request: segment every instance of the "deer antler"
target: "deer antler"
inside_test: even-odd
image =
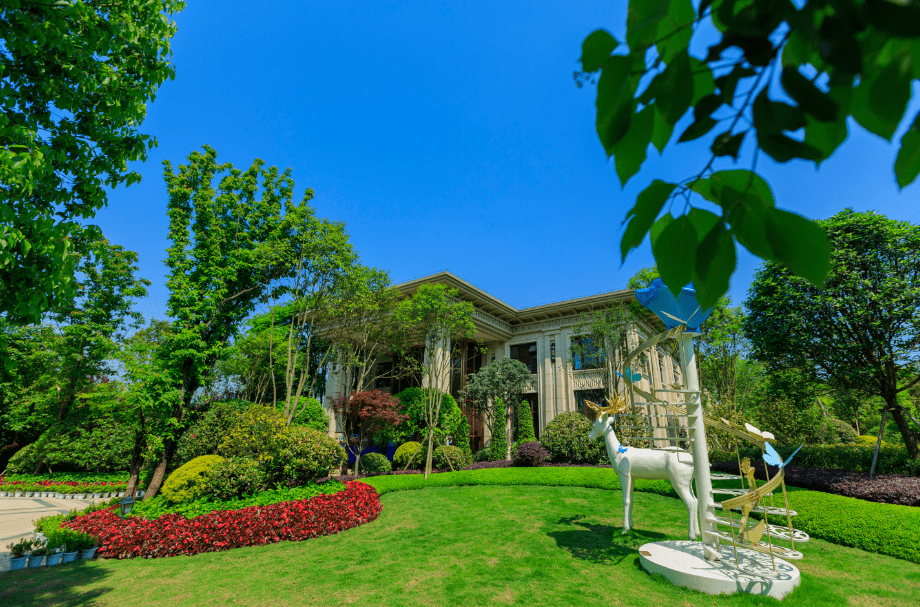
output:
[[[613,398],[607,397],[605,399],[608,405],[607,407],[602,407],[586,399],[584,404],[598,415],[605,413],[612,415],[624,412],[628,409],[628,405],[626,402],[625,397],[619,394],[615,394]]]

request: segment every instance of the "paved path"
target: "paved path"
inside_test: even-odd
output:
[[[24,498],[0,497],[0,572],[9,570],[9,553],[7,546],[24,537],[31,537],[34,529],[33,521],[48,515],[63,514],[75,509],[82,510],[92,503],[106,501],[102,499],[88,500],[61,499],[49,497],[35,498]]]

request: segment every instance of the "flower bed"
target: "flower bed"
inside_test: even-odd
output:
[[[153,520],[130,517],[123,522],[113,509],[101,510],[64,523],[65,527],[85,532],[97,538],[100,545],[99,556],[106,558],[162,557],[228,550],[239,547],[270,544],[282,541],[299,541],[322,535],[334,534],[376,519],[381,510],[378,494],[372,487],[360,482],[348,482],[346,490],[330,495],[322,495],[306,500],[287,502],[266,506],[254,506],[232,511],[218,511],[188,520],[178,514],[169,514]]]

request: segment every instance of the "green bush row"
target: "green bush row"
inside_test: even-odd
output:
[[[29,474],[7,474],[0,477],[0,481],[13,481],[36,482],[41,481],[64,482],[99,483],[106,482],[122,482],[126,483],[129,479],[129,472],[55,472],[53,473],[41,474],[37,475]]]
[[[336,493],[345,489],[345,484],[335,480],[329,480],[322,484],[311,482],[294,488],[269,490],[263,491],[255,495],[236,499],[221,501],[207,501],[203,499],[197,501],[174,504],[159,495],[150,500],[144,500],[135,505],[129,515],[151,519],[155,519],[167,514],[176,513],[188,519],[207,514],[214,511],[237,510],[251,506],[264,506],[284,502],[309,499],[318,495]]]
[[[790,507],[799,513],[793,520],[793,525],[811,535],[837,544],[920,563],[920,508],[877,503],[796,488],[788,488]],[[426,480],[422,475],[384,476],[362,479],[382,495],[389,492],[437,487],[469,485],[503,485],[573,486],[613,490],[621,488],[614,470],[603,468],[574,468],[504,468],[434,474]],[[673,497],[677,497],[667,480],[652,481],[636,479],[635,490]],[[716,486],[730,486],[730,481],[716,481]],[[807,559],[808,545],[803,547]],[[776,524],[785,524],[784,520],[777,520]]]
[[[125,483],[120,483],[115,485],[109,484],[102,485],[102,484],[58,485],[51,486],[26,483],[9,484],[5,483],[0,483],[0,491],[17,492],[52,492],[64,494],[80,494],[103,493],[110,493],[123,491],[127,488]]]
[[[861,444],[845,445],[814,445],[804,446],[795,456],[793,464],[813,468],[827,468],[869,472],[871,466],[875,447],[874,443],[870,445]],[[877,473],[886,474],[898,474],[912,476],[920,476],[920,460],[909,459],[905,446],[900,445],[884,443],[880,449],[877,466]],[[711,462],[736,462],[738,457],[734,451],[729,452],[712,450],[709,457]],[[748,457],[757,462],[763,455],[757,447],[739,449],[740,458]],[[775,446],[776,450],[785,460],[798,446]]]

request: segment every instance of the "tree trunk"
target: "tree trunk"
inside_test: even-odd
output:
[[[129,478],[125,492],[125,496],[134,497],[138,487],[140,471],[143,465],[143,457],[141,453],[142,439],[142,434],[136,431],[134,444],[132,448],[129,470]]]
[[[870,477],[874,476],[877,463],[880,446],[884,434],[886,423],[886,418],[888,410],[886,407],[882,412],[878,436],[870,471]]]
[[[511,454],[513,434],[513,415],[514,413],[512,405],[506,405],[506,420],[505,424],[506,446],[506,450],[505,459],[511,461]]]
[[[144,500],[151,499],[157,495],[165,479],[167,470],[175,451],[176,443],[174,439],[168,438],[164,440],[164,448],[159,457],[153,476],[149,485],[145,491]]]
[[[433,443],[434,431],[433,427],[429,426],[429,431],[427,440],[428,442],[425,471],[425,478],[427,479],[432,470],[433,448]]]
[[[909,458],[914,459],[920,458],[916,437],[909,426],[902,407],[897,401],[896,395],[885,399],[894,420],[900,432],[906,446]]]
[[[39,459],[39,460],[32,473],[34,475],[42,474],[41,473],[42,469],[44,468],[45,457],[43,454]]]

